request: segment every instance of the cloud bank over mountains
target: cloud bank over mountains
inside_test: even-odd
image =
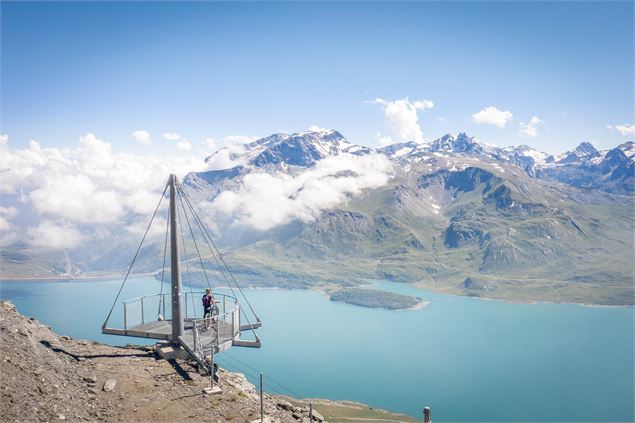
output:
[[[245,151],[244,139],[239,140],[218,151],[208,161],[190,154],[160,155],[142,155],[113,152],[110,144],[89,133],[79,139],[78,146],[72,149],[43,148],[33,140],[26,149],[10,149],[7,138],[1,147],[4,159],[0,192],[3,197],[3,206],[0,210],[0,246],[6,246],[20,239],[33,248],[58,249],[74,249],[93,239],[106,239],[108,231],[126,231],[134,235],[142,235],[149,216],[154,211],[168,175],[175,172],[182,180],[187,173],[229,168],[246,164],[240,155]],[[224,192],[212,202],[198,205],[211,221],[242,226],[257,230],[266,230],[295,219],[308,221],[316,217],[320,211],[343,201],[367,188],[376,188],[385,184],[392,174],[392,164],[385,156],[377,154],[361,156],[342,154],[321,160],[312,168],[298,169],[291,174],[282,170],[275,172],[256,170],[247,174],[238,189]],[[160,233],[162,224],[153,225],[151,236]],[[177,134],[167,134],[175,142],[183,138]],[[22,213],[31,219],[16,219]],[[209,147],[216,147],[212,139]]]
[[[321,211],[343,202],[350,196],[359,195],[363,190],[381,187],[387,183],[393,172],[393,166],[386,156],[378,154],[359,156],[342,154],[320,160],[314,167],[303,170],[293,175],[280,171],[273,173],[258,171],[245,175],[238,190],[225,190],[210,203],[202,207],[214,216],[214,221],[225,220],[237,225],[243,225],[261,231],[298,219],[305,222],[315,219]]]
[[[208,137],[196,154],[188,150],[166,155],[121,153],[113,151],[110,144],[90,132],[80,138],[75,148],[43,148],[34,140],[25,149],[12,149],[6,135],[0,136],[1,168],[0,247],[20,242],[35,248],[72,249],[94,239],[106,240],[115,232],[142,235],[149,216],[153,212],[168,175],[173,172],[182,179],[189,173],[218,172],[217,181],[230,181],[215,188],[215,197],[207,197],[199,206],[209,223],[218,227],[242,227],[249,230],[266,231],[294,220],[310,222],[324,210],[335,206],[367,189],[376,189],[386,184],[394,174],[393,166],[407,152],[416,160],[426,155],[442,155],[448,152],[487,153],[503,155],[515,163],[525,166],[530,158],[544,164],[547,155],[526,147],[498,149],[480,142],[471,142],[466,136],[446,137],[424,144],[416,111],[434,107],[431,101],[405,99],[390,101],[377,98],[373,103],[381,105],[395,137],[416,136],[421,142],[409,142],[378,150],[351,144],[337,132],[313,126],[309,131],[295,134],[277,134],[254,141],[254,137],[239,136],[222,138],[220,143]],[[479,121],[497,126],[504,125],[511,119],[511,112],[503,112],[492,106],[477,113]],[[526,122],[519,122],[519,133],[530,138],[537,136],[543,122],[537,115]],[[598,160],[626,154],[632,160],[631,144],[623,144],[622,153],[592,152]],[[177,133],[167,132],[162,135],[169,143],[190,142]],[[139,143],[152,142],[149,131],[139,130],[132,134]],[[567,152],[568,160],[575,164],[579,153]],[[152,228],[151,236],[162,232],[160,225]],[[628,133],[631,126],[623,125]],[[426,153],[433,146],[436,151]]]
[[[110,144],[89,133],[79,139],[78,147],[73,149],[43,148],[33,140],[27,149],[11,149],[7,142],[0,146],[3,158],[0,194],[4,198],[0,223],[0,245],[15,241],[19,226],[15,221],[21,214],[12,210],[22,210],[25,215],[35,215],[26,228],[27,241],[34,247],[59,248],[71,248],[79,245],[84,232],[79,230],[80,226],[130,223],[133,229],[135,220],[146,221],[147,217],[155,208],[165,180],[171,172],[181,177],[191,171],[208,169],[202,159],[191,155],[155,156],[113,152]]]

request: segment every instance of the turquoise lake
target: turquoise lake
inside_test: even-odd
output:
[[[252,380],[258,370],[301,396],[352,400],[421,418],[421,409],[431,405],[434,421],[633,421],[635,417],[634,334],[635,309],[631,307],[588,307],[565,304],[514,304],[442,295],[400,284],[378,281],[377,288],[423,297],[430,303],[420,310],[390,311],[364,308],[331,302],[323,293],[297,290],[251,289],[245,292],[265,325],[259,331],[264,346],[260,349],[233,348],[216,356],[227,369],[246,372]],[[0,282],[0,298],[13,301],[23,314],[35,317],[61,334],[119,345],[143,340],[102,335],[100,329],[121,280],[81,282]],[[159,292],[159,283],[151,278],[137,278],[127,282],[122,299]],[[270,391],[287,392],[269,378]]]

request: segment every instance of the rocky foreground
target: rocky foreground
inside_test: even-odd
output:
[[[195,367],[185,362],[167,361],[157,358],[153,347],[115,347],[58,335],[36,320],[20,315],[11,302],[0,302],[0,420],[4,422],[91,421],[137,421],[168,422],[194,421],[209,422],[248,422],[259,419],[259,396],[254,386],[242,374],[219,370],[221,395],[206,395],[202,388],[209,386],[209,378],[200,375]],[[318,409],[332,422],[342,421],[413,421],[407,417],[369,408],[360,404],[315,400],[314,422],[325,421]],[[264,394],[264,409],[269,421],[284,423],[309,422],[308,403]]]

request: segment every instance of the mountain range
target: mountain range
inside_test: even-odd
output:
[[[521,145],[502,148],[484,143],[463,133],[446,135],[429,143],[406,142],[393,144],[376,150],[367,147],[351,144],[336,130],[322,130],[290,134],[278,133],[246,145],[243,153],[231,153],[230,157],[242,164],[231,168],[187,175],[187,183],[195,185],[198,178],[210,184],[236,176],[252,168],[262,168],[277,166],[311,167],[324,158],[345,153],[356,155],[370,154],[376,152],[385,155],[407,169],[412,164],[444,157],[468,157],[515,165],[532,177],[545,180],[557,181],[582,188],[592,188],[611,193],[633,195],[635,188],[633,178],[635,174],[635,142],[626,142],[610,150],[597,150],[590,142],[583,142],[575,149],[556,156],[538,151],[526,145]],[[219,150],[206,160],[210,160],[224,150]]]
[[[502,147],[486,144],[464,133],[449,134],[427,143],[404,142],[376,149],[355,145],[335,130],[317,130],[290,134],[278,133],[237,148],[223,148],[207,158],[209,164],[225,154],[231,165],[203,172],[192,172],[183,179],[184,187],[204,214],[231,267],[249,284],[305,288],[317,284],[353,285],[368,279],[387,279],[418,284],[436,291],[516,301],[548,301],[599,304],[634,304],[633,259],[635,144],[629,141],[609,150],[598,150],[588,142],[555,157],[525,145]],[[107,253],[81,261],[85,271],[115,270],[121,263],[122,249],[115,246]],[[161,254],[156,244],[145,251],[149,264]]]
[[[239,190],[243,179],[254,172],[296,172],[313,167],[322,159],[343,154],[363,155],[378,154],[385,156],[393,164],[394,174],[389,182],[320,212],[314,220],[297,220],[242,239],[235,230],[218,230],[216,235],[232,248],[230,256],[235,265],[249,274],[265,274],[273,280],[325,281],[339,282],[369,278],[383,278],[406,282],[417,282],[429,288],[460,294],[528,301],[565,301],[610,304],[632,303],[633,201],[635,146],[631,141],[607,151],[599,151],[589,143],[581,143],[576,149],[554,157],[525,145],[501,148],[483,143],[463,133],[446,135],[429,143],[404,142],[375,150],[350,144],[339,132],[329,131],[277,134],[246,145],[243,155],[235,158],[240,164],[232,168],[189,174],[184,183],[201,199],[211,203],[225,190]]]

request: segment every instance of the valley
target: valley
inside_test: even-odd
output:
[[[338,131],[322,130],[289,134],[276,134],[251,143],[229,155],[234,167],[188,174],[182,181],[224,253],[224,258],[244,285],[304,289],[319,285],[355,286],[370,278],[415,284],[438,292],[519,302],[568,302],[605,305],[631,305],[635,303],[632,262],[635,198],[632,194],[635,147],[628,142],[606,152],[583,142],[576,150],[554,157],[523,146],[501,148],[485,144],[464,134],[447,135],[427,144],[403,143],[375,150],[349,143]],[[130,234],[112,227],[112,242],[91,244],[91,249],[41,251],[19,242],[0,250],[0,263],[4,278],[79,277],[120,272],[126,267],[136,241]],[[162,242],[158,239],[141,251],[136,273],[157,273],[161,267]],[[201,285],[199,262],[191,258],[192,283]],[[215,269],[214,257],[206,256],[205,268]],[[222,286],[222,279],[211,282]]]

